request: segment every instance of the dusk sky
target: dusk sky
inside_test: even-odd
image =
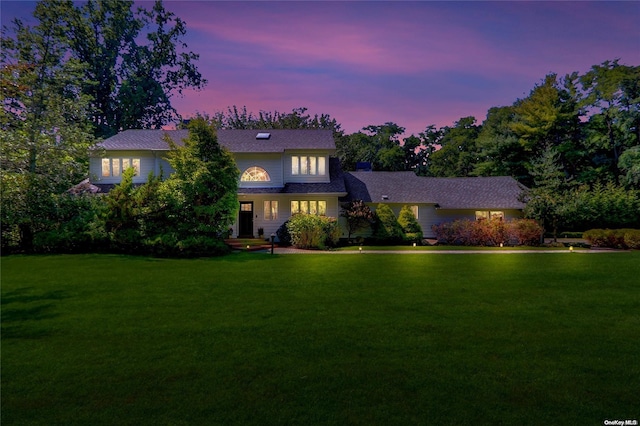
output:
[[[198,112],[215,113],[235,104],[257,114],[260,110],[288,112],[297,107],[308,107],[311,114],[329,113],[349,134],[369,125],[391,121],[407,128],[407,134],[417,134],[430,124],[440,126],[451,125],[461,117],[474,115],[481,124],[489,107],[507,105],[524,96],[550,72],[562,75],[575,71],[584,73],[593,65],[618,58],[622,64],[640,66],[640,2],[370,2],[230,2],[166,0],[164,5],[187,23],[188,33],[185,40],[191,50],[200,54],[199,69],[210,84],[200,92],[188,91],[183,98],[174,97],[174,106],[186,118]],[[2,25],[17,17],[28,20],[36,3],[1,0]],[[137,2],[150,7],[152,2]]]

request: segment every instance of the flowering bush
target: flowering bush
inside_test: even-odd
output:
[[[466,219],[452,222],[447,222],[433,226],[432,228],[439,243],[451,245],[480,246],[497,246],[501,244],[512,245],[535,245],[539,244],[543,230],[534,220],[526,219],[515,220],[506,222],[498,219],[473,221]]]
[[[323,249],[327,247],[335,246],[339,239],[340,235],[340,231],[336,218],[306,214],[295,214],[289,220],[287,224],[287,228],[291,238],[291,242],[295,247],[305,249]]]

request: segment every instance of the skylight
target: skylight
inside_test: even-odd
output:
[[[269,133],[258,133],[256,137],[256,139],[270,139],[271,134]]]

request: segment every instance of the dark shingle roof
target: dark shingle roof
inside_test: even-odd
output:
[[[282,152],[286,150],[306,150],[310,149],[335,150],[335,145],[332,130],[298,129],[294,130],[282,129],[274,129],[270,130],[218,130],[218,137],[220,144],[226,147],[232,152],[238,153],[242,152],[255,153],[262,152],[266,153],[271,152]],[[270,139],[256,139],[257,133],[270,133]]]
[[[168,150],[169,148],[164,139],[165,135],[171,136],[169,137],[180,145],[182,140],[188,136],[188,130],[146,130],[130,129],[117,134],[101,142],[98,146],[108,150]]]
[[[344,174],[349,200],[361,199],[366,202],[382,203],[418,203],[437,204],[440,208],[451,209],[523,209],[526,205],[517,199],[524,188],[514,179],[510,177],[474,177],[452,178],[419,177],[412,172],[352,172]]]
[[[335,144],[331,130],[300,129],[296,130],[289,130],[278,129],[274,130],[218,130],[218,142],[232,153],[258,153],[281,152],[288,150],[306,150],[310,149],[335,150]],[[188,137],[188,130],[132,130],[121,132],[103,141],[98,146],[108,150],[169,150],[168,145],[163,138],[168,135],[177,145],[182,145],[182,140]],[[256,139],[257,133],[270,133],[269,139]]]

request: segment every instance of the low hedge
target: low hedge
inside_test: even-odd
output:
[[[640,249],[640,230],[636,229],[591,229],[583,233],[583,238],[593,245],[593,246],[606,248],[629,249]]]
[[[543,229],[536,221],[529,219],[518,219],[510,221],[503,221],[499,219],[474,221],[466,219],[434,225],[432,229],[439,244],[473,246],[498,246],[502,244],[511,246],[526,245],[532,246],[539,245],[543,234]]]

